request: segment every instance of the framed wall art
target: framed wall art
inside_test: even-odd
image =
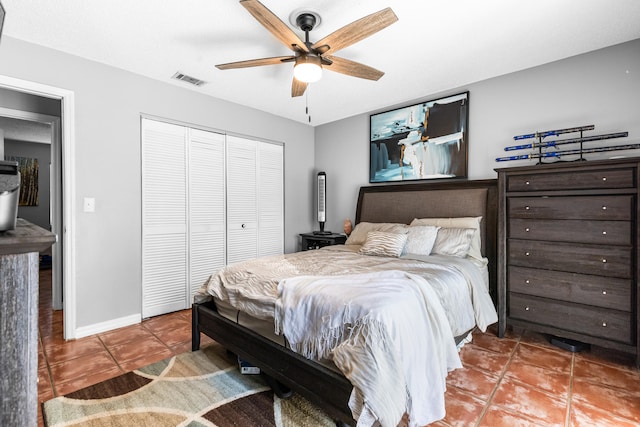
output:
[[[39,202],[39,168],[38,159],[18,156],[6,156],[6,160],[17,162],[20,176],[19,206],[38,206]]]
[[[468,135],[469,91],[376,114],[370,116],[370,183],[381,182],[467,177],[468,157]]]

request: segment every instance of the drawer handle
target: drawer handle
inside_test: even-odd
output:
[[[529,306],[525,306],[525,311],[529,311],[530,310]]]
[[[602,206],[602,210],[607,210],[607,206]]]
[[[530,206],[525,206],[525,210],[530,210]]]
[[[607,291],[605,290],[603,290],[602,293],[602,295],[607,295]]]
[[[608,178],[604,177],[603,176],[602,181],[607,181],[607,179]]]
[[[602,325],[603,327],[607,327],[607,323],[604,321],[603,320]]]
[[[530,252],[525,252],[525,256],[530,256]]]
[[[530,282],[529,278],[528,280],[527,278],[525,281],[526,284],[529,284]]]
[[[605,263],[608,261],[605,259],[603,259],[602,262]]]
[[[525,181],[525,185],[529,185],[531,183],[529,181]]]
[[[530,228],[526,227],[528,228],[525,228],[525,231],[528,232],[530,231]]]
[[[241,227],[241,228],[245,229],[243,228],[246,228],[246,224],[242,224]]]
[[[607,235],[607,231],[603,231],[602,233],[603,235]]]

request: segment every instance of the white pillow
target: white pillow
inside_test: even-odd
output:
[[[481,242],[480,223],[482,219],[482,215],[477,217],[439,218],[427,218],[415,219],[411,222],[410,227],[426,225],[439,226],[443,228],[471,228],[475,230],[470,246],[469,250],[467,255],[480,261],[484,261],[481,251]]]
[[[361,222],[357,224],[345,243],[348,245],[363,245],[369,232],[374,231],[380,231],[406,234],[408,227],[406,224],[392,223],[379,223]]]
[[[438,231],[436,240],[433,247],[432,253],[436,254],[460,257],[466,257],[469,252],[472,240],[474,236],[475,230],[471,228],[440,228]]]
[[[372,231],[367,234],[366,240],[359,251],[360,254],[367,255],[395,257],[399,257],[401,254],[407,240],[407,234],[401,234],[389,232],[377,231]]]
[[[407,241],[404,248],[403,253],[408,253],[422,255],[429,255],[433,248],[438,232],[441,227],[437,226],[430,226],[417,226],[409,227],[407,235]]]

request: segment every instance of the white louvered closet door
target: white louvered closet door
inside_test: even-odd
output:
[[[284,253],[284,203],[283,196],[284,192],[283,151],[282,145],[260,142],[258,146],[258,177],[257,181],[259,222],[258,227],[258,256],[278,255]]]
[[[185,308],[187,271],[186,152],[186,131],[184,127],[143,119],[142,124],[142,300],[142,317],[144,318]]]
[[[257,207],[256,167],[257,155],[257,141],[227,135],[227,264],[233,263],[257,257],[258,212]]]
[[[225,226],[225,135],[221,134],[194,129],[189,129],[189,269],[189,304],[194,294],[213,272],[225,266],[226,231]]]

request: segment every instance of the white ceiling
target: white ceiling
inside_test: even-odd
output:
[[[235,0],[1,0],[7,11],[4,35],[63,51],[213,96],[306,123],[305,102],[309,105],[313,126],[406,102],[489,78],[635,39],[640,38],[640,0],[399,0],[260,0],[289,26],[289,15],[300,9],[313,9],[320,14],[322,22],[310,35],[312,43],[358,18],[390,6],[399,18],[398,22],[366,39],[340,51],[336,55],[366,64],[386,73],[377,83],[327,71],[308,90],[308,97],[290,98],[292,64],[221,71],[213,66],[222,63],[274,56],[288,55],[292,52],[268,32]],[[198,88],[169,79],[177,71],[205,80],[207,84]],[[295,29],[303,40],[304,33]]]

